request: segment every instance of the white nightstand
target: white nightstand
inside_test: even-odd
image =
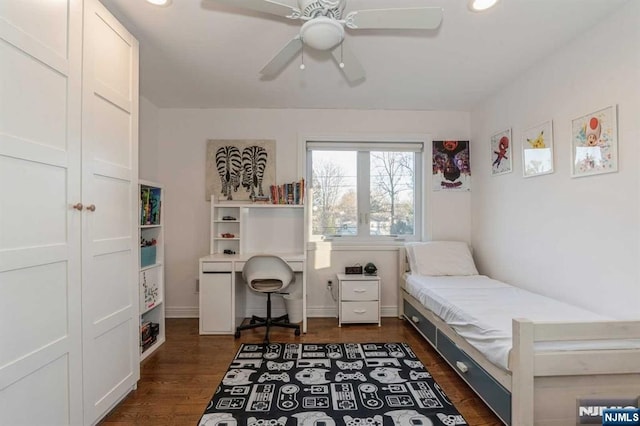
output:
[[[339,298],[339,327],[344,323],[376,323],[380,326],[380,276],[338,274]]]

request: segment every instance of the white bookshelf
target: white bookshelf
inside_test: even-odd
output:
[[[159,332],[155,342],[143,349],[142,334],[140,341],[140,361],[151,355],[166,339],[165,331],[164,250],[163,204],[164,196],[164,190],[162,186],[154,182],[139,180],[140,201],[139,216],[139,238],[141,246],[144,242],[155,241],[155,245],[150,246],[155,252],[155,258],[147,251],[149,247],[140,247],[139,265],[140,315],[140,328],[147,322],[158,324]],[[151,209],[147,208],[146,190],[156,194],[157,201],[151,203]]]
[[[275,251],[277,252],[304,252],[303,218],[304,205],[215,201],[212,196],[211,213],[210,254],[224,254],[224,250],[232,250],[237,255],[250,253]],[[234,219],[224,219],[225,217]]]

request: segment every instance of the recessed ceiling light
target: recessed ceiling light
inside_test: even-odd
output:
[[[484,11],[494,6],[500,0],[469,0],[468,6],[471,11],[478,12]]]
[[[158,6],[167,6],[171,4],[171,0],[145,0],[149,3]]]

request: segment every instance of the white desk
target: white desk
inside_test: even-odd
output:
[[[245,296],[247,287],[240,275],[245,263],[254,254],[249,253],[237,255],[213,254],[200,258],[199,263],[199,278],[200,282],[199,301],[199,325],[200,334],[234,334],[237,326],[241,324],[245,317],[252,314],[246,312]],[[306,296],[305,255],[301,253],[267,253],[279,256],[289,264],[294,271],[301,274],[303,313],[302,332],[307,333]]]

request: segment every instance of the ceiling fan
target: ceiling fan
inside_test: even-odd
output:
[[[305,46],[322,51],[331,51],[333,59],[339,66],[349,82],[354,83],[364,79],[366,74],[361,64],[345,43],[345,27],[351,30],[368,29],[437,29],[442,21],[442,7],[422,7],[360,10],[344,13],[347,0],[297,0],[298,8],[272,0],[206,0],[296,20],[304,21],[299,34],[280,50],[260,72],[264,77],[275,77]]]

